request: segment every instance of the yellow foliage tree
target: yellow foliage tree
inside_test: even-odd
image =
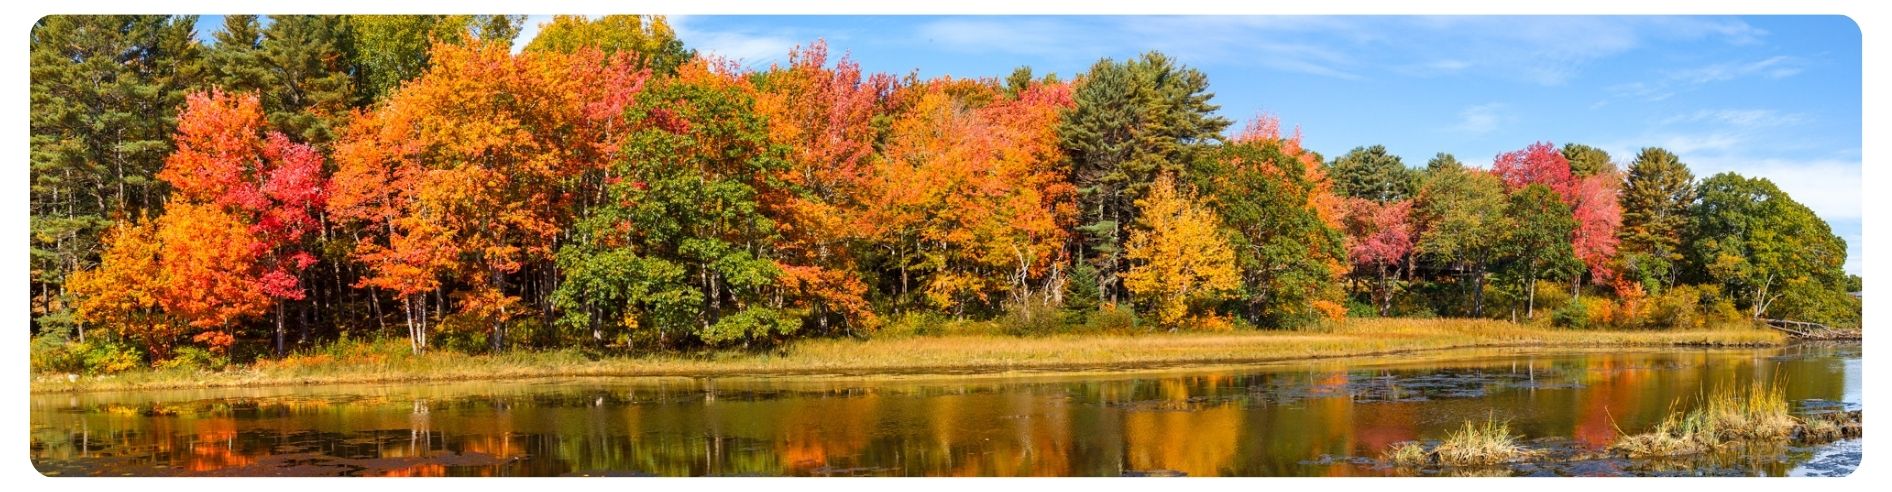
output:
[[[1224,297],[1239,288],[1240,278],[1233,250],[1223,237],[1217,215],[1177,188],[1173,179],[1166,175],[1158,178],[1147,196],[1136,203],[1142,210],[1140,226],[1130,235],[1126,253],[1132,265],[1124,280],[1125,286],[1136,298],[1152,306],[1160,325],[1173,328],[1188,315],[1192,303]]]

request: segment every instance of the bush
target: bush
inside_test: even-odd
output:
[[[1065,311],[1053,306],[1028,302],[1009,306],[996,322],[1006,334],[1016,336],[1047,336],[1071,331],[1065,320]]]
[[[229,365],[229,357],[215,354],[208,350],[195,346],[183,346],[173,351],[172,359],[159,362],[156,366],[162,369],[221,369]]]
[[[31,370],[36,373],[60,372],[65,373],[79,373],[86,372],[85,357],[85,346],[67,339],[65,335],[58,333],[46,333],[32,338],[29,357]]]
[[[1107,304],[1087,317],[1084,327],[1086,332],[1113,334],[1127,334],[1137,332],[1140,324],[1135,311],[1127,306],[1114,304]]]
[[[1551,318],[1554,326],[1565,328],[1586,329],[1593,327],[1587,304],[1579,300],[1578,302],[1567,302],[1561,307],[1554,311]]]
[[[145,355],[134,346],[106,341],[108,342],[90,342],[79,344],[83,349],[84,366],[87,372],[103,374],[108,374],[126,371],[144,366]]]

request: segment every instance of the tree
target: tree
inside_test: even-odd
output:
[[[1235,263],[1235,255],[1223,236],[1219,221],[1213,211],[1196,203],[1190,195],[1177,189],[1172,177],[1164,175],[1157,178],[1147,196],[1137,204],[1142,211],[1140,227],[1133,231],[1126,246],[1126,256],[1132,264],[1124,279],[1125,288],[1133,295],[1153,307],[1159,325],[1175,329],[1190,312],[1192,304],[1225,297],[1240,286],[1240,275]]]
[[[903,88],[898,97],[907,101],[890,126],[881,164],[875,174],[874,194],[866,205],[866,224],[873,224],[880,242],[893,248],[892,261],[901,279],[901,294],[907,293],[910,276],[922,276],[924,296],[933,307],[963,312],[966,305],[993,305],[992,293],[1004,295],[1014,304],[1049,301],[1061,291],[1054,288],[1035,289],[1063,262],[1068,228],[1074,217],[1073,188],[1065,178],[1053,124],[1071,101],[1070,87],[1060,84],[1031,86],[1014,99],[1003,97],[998,88],[985,82],[941,80]]]
[[[70,326],[70,309],[64,297],[68,274],[93,266],[102,248],[101,237],[113,222],[156,212],[164,196],[165,186],[153,178],[170,150],[176,112],[187,92],[200,82],[203,68],[201,49],[194,39],[195,17],[54,15],[36,21],[30,33],[30,248],[32,330],[37,334],[45,325]]]
[[[1617,259],[1618,233],[1622,220],[1619,197],[1622,180],[1620,172],[1610,169],[1579,179],[1573,187],[1568,200],[1575,224],[1571,239],[1574,254],[1586,266],[1593,281],[1600,284],[1607,283],[1613,279]],[[1583,275],[1573,275],[1573,297],[1580,289]]]
[[[327,182],[322,159],[312,146],[292,142],[286,135],[266,128],[258,97],[246,94],[232,94],[216,90],[190,95],[178,121],[177,149],[168,159],[159,177],[174,187],[170,204],[214,207],[228,217],[197,209],[192,216],[173,220],[170,209],[159,219],[160,237],[169,234],[168,224],[207,227],[209,233],[222,231],[219,225],[201,226],[230,220],[247,227],[248,238],[226,238],[224,248],[246,248],[246,252],[219,252],[220,268],[230,269],[215,276],[251,276],[250,285],[269,298],[262,306],[276,308],[275,350],[279,356],[285,351],[283,302],[305,298],[299,275],[317,261],[306,243],[320,225],[314,215],[325,205]],[[216,316],[205,326],[201,308],[175,314],[189,320],[193,326],[220,327],[234,320],[234,316]],[[219,295],[201,300],[208,305],[224,298],[242,305],[242,296]],[[178,253],[175,245],[166,254]]]
[[[625,114],[633,129],[604,191],[608,198],[578,222],[578,240],[560,249],[559,263],[572,266],[557,296],[566,309],[565,322],[591,324],[611,320],[630,330],[655,329],[657,343],[669,343],[673,329],[680,338],[712,346],[746,345],[777,342],[801,329],[801,310],[789,308],[778,285],[783,273],[772,256],[779,237],[775,223],[781,218],[768,216],[759,198],[772,195],[776,176],[787,163],[784,149],[768,141],[766,124],[755,111],[755,96],[744,86],[699,61],[685,66],[676,78],[661,79],[641,94]],[[586,306],[590,312],[573,309],[592,299],[606,301]]]
[[[1562,148],[1561,152],[1570,165],[1572,175],[1577,178],[1583,178],[1614,171],[1616,167],[1608,152],[1601,149],[1582,144],[1566,143]]]
[[[1682,233],[1689,222],[1688,210],[1694,200],[1693,174],[1676,156],[1662,148],[1643,148],[1630,166],[1620,200],[1622,220],[1619,248],[1630,272],[1653,293],[1674,285],[1679,271],[1678,264],[1684,257],[1681,247]]]
[[[1471,280],[1472,316],[1483,316],[1483,287],[1490,268],[1495,261],[1500,259],[1514,224],[1507,215],[1503,180],[1496,175],[1482,170],[1447,166],[1428,173],[1416,199],[1417,214],[1424,227],[1417,246],[1419,252],[1448,265],[1452,271]]]
[[[147,354],[167,354],[171,345],[184,333],[183,327],[165,315],[158,299],[164,282],[159,264],[161,245],[157,240],[157,226],[149,219],[140,218],[119,223],[110,228],[103,237],[103,247],[99,267],[73,272],[67,285],[75,300],[75,316],[80,323],[104,328],[123,338],[137,340],[146,348]]]
[[[526,50],[568,52],[587,47],[601,50],[608,55],[620,52],[634,53],[640,66],[659,74],[674,74],[678,66],[696,56],[694,51],[685,49],[666,19],[662,16],[634,15],[607,15],[594,19],[573,15],[559,15],[540,27],[537,34],[526,47]]]
[[[1503,244],[1504,266],[1521,280],[1527,303],[1526,319],[1534,319],[1535,288],[1538,279],[1560,273],[1578,273],[1576,267],[1580,265],[1569,240],[1576,225],[1569,208],[1555,192],[1542,184],[1532,183],[1510,195],[1504,210],[1511,227]]]
[[[1698,278],[1722,285],[1725,291],[1739,296],[1738,301],[1754,319],[1776,314],[1772,309],[1778,300],[1793,295],[1830,297],[1844,292],[1847,275],[1843,272],[1845,241],[1832,233],[1826,223],[1764,178],[1748,178],[1732,173],[1721,173],[1702,181],[1696,192],[1699,200],[1690,211],[1689,244],[1685,250],[1692,265],[1699,265]]]
[[[1568,196],[1575,182],[1570,165],[1561,152],[1548,142],[1537,142],[1524,149],[1500,154],[1493,162],[1492,172],[1501,178],[1509,190],[1519,190],[1530,184],[1542,184],[1560,197]]]
[[[1411,196],[1417,177],[1416,173],[1404,165],[1399,157],[1388,153],[1384,146],[1374,145],[1369,147],[1357,147],[1337,158],[1328,166],[1327,175],[1332,181],[1335,191],[1342,196],[1370,199],[1380,203],[1388,203],[1405,199]]]
[[[255,16],[233,16],[226,18],[224,30],[215,35],[217,42],[210,50],[211,69],[210,81],[226,91],[259,94],[270,125],[298,140],[322,146],[333,138],[336,127],[345,123],[348,112],[359,100],[352,74],[355,70],[347,49],[351,47],[351,30],[344,16],[285,15],[271,17],[269,25],[258,30]]]
[[[789,186],[779,188],[783,195],[763,199],[771,214],[784,218],[777,226],[783,237],[778,251],[785,282],[805,294],[799,298],[810,299],[814,328],[825,333],[833,326],[843,326],[851,333],[858,329],[872,329],[878,322],[865,299],[868,289],[861,277],[857,259],[874,226],[864,220],[863,202],[870,193],[877,155],[874,148],[879,136],[875,123],[894,84],[891,75],[862,73],[859,64],[843,56],[829,69],[826,43],[817,42],[804,49],[799,47],[789,54],[789,64],[748,76],[728,74],[736,83],[754,85],[757,112],[765,119],[771,141],[788,149],[790,162],[777,177]]]
[[[1301,147],[1298,129],[1293,135],[1282,135],[1278,119],[1266,114],[1255,117],[1239,134],[1192,164],[1189,175],[1203,195],[1205,204],[1215,210],[1225,227],[1241,273],[1240,310],[1245,318],[1259,326],[1288,327],[1323,318],[1332,319],[1345,313],[1337,280],[1348,269],[1343,235],[1340,231],[1345,205],[1332,191],[1324,174],[1320,157]]]
[[[1100,288],[1107,301],[1116,302],[1123,291],[1118,281],[1128,265],[1121,260],[1125,226],[1137,220],[1136,200],[1140,199],[1160,172],[1175,172],[1188,163],[1200,145],[1217,139],[1230,122],[1212,113],[1220,107],[1210,103],[1213,94],[1207,91],[1207,77],[1197,70],[1177,65],[1159,53],[1151,52],[1129,62],[1099,61],[1078,82],[1073,109],[1065,113],[1058,128],[1060,143],[1072,162],[1072,180],[1080,192],[1081,227],[1080,257],[1098,267]]]
[[[1442,168],[1463,168],[1464,166],[1453,154],[1442,152],[1436,154],[1433,158],[1428,160],[1426,170],[1428,172],[1436,171]]]
[[[522,306],[521,285],[541,295],[551,289],[550,263],[563,229],[599,198],[603,184],[616,176],[609,163],[618,157],[626,130],[624,111],[648,75],[632,67],[628,55],[606,57],[598,52],[512,54],[507,44],[470,40],[462,44],[435,44],[428,71],[390,96],[388,103],[358,117],[334,152],[338,167],[329,210],[359,237],[353,256],[369,270],[359,285],[393,290],[406,306],[417,352],[425,349],[427,294],[433,294],[436,311],[444,311],[443,279],[460,288],[453,297],[463,318],[481,320],[488,328],[492,350],[503,350],[507,322],[529,311]],[[540,312],[552,311],[547,299],[537,298]]]
[[[1412,201],[1407,200],[1385,203],[1363,198],[1355,198],[1348,201],[1349,207],[1346,223],[1346,230],[1349,240],[1349,256],[1356,268],[1370,271],[1374,282],[1373,300],[1380,316],[1388,315],[1393,293],[1392,280],[1410,252],[1417,237],[1411,219]]]
[[[352,33],[352,45],[348,50],[354,58],[356,83],[362,100],[379,101],[407,81],[419,76],[429,66],[429,50],[436,41],[457,44],[469,39],[511,45],[523,26],[526,17],[515,15],[355,15],[348,18]]]

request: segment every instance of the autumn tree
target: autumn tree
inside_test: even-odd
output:
[[[390,94],[403,83],[421,75],[430,64],[429,51],[435,42],[455,44],[467,39],[511,45],[524,26],[525,16],[515,15],[354,15],[347,18],[352,43],[346,51],[353,57],[355,83],[363,100],[378,101]]]
[[[439,320],[447,305],[443,279],[459,287],[452,297],[458,314],[486,326],[492,350],[503,349],[508,321],[523,314],[553,310],[548,298],[537,297],[537,310],[521,305],[520,291],[545,293],[553,282],[548,268],[562,231],[589,197],[598,197],[625,135],[623,111],[647,75],[633,68],[627,55],[607,57],[598,52],[512,54],[506,44],[468,39],[456,44],[436,43],[427,72],[390,96],[388,103],[358,117],[334,152],[338,167],[329,210],[359,237],[354,256],[369,271],[359,285],[392,291],[403,302],[416,350],[425,350],[428,293]]]
[[[901,98],[907,100],[890,126],[882,163],[877,169],[866,217],[883,243],[891,247],[903,295],[915,282],[909,278],[916,275],[924,278],[923,295],[932,306],[962,312],[966,304],[995,305],[994,293],[1015,304],[1060,295],[1061,288],[1034,288],[1065,261],[1066,232],[1075,215],[1072,186],[1065,179],[1053,124],[1062,110],[1071,104],[1070,87],[1060,84],[1035,84],[1012,100],[988,82],[940,80],[903,88]]]
[[[193,39],[196,16],[51,15],[40,18],[30,30],[29,199],[29,254],[32,330],[36,333],[48,326],[74,327],[66,295],[67,276],[95,265],[103,248],[102,235],[114,222],[156,212],[165,195],[165,186],[154,178],[170,149],[176,114],[187,93],[201,82],[204,61],[201,46]]]
[[[1443,166],[1429,173],[1421,185],[1415,206],[1423,231],[1416,246],[1417,251],[1447,266],[1450,271],[1470,281],[1472,316],[1483,316],[1484,285],[1493,264],[1501,258],[1514,224],[1506,214],[1506,201],[1503,179],[1489,172],[1461,167]]]
[[[783,220],[777,224],[783,239],[778,251],[784,282],[810,300],[816,330],[826,333],[833,326],[843,326],[850,332],[877,326],[877,318],[867,306],[867,284],[862,280],[857,259],[875,227],[864,219],[864,205],[875,170],[875,145],[880,137],[875,122],[895,82],[885,74],[863,74],[859,64],[843,56],[830,67],[826,44],[820,42],[790,51],[788,63],[748,76],[725,74],[737,83],[754,85],[757,112],[765,119],[771,141],[788,148],[790,164],[777,177],[789,186],[777,188],[782,194],[763,198],[764,205]],[[652,30],[662,27],[660,19],[653,19]]]
[[[1692,173],[1676,155],[1662,148],[1643,148],[1630,166],[1620,198],[1622,220],[1619,234],[1621,255],[1630,273],[1652,293],[1673,285],[1680,270],[1678,263],[1685,258],[1681,247],[1682,233],[1689,222],[1689,210],[1695,199],[1695,187]]]
[[[1300,146],[1300,133],[1282,134],[1278,119],[1266,114],[1255,117],[1242,131],[1192,164],[1188,174],[1202,194],[1205,204],[1215,210],[1225,228],[1241,274],[1237,311],[1257,326],[1290,327],[1318,319],[1332,319],[1344,314],[1338,280],[1346,271],[1348,263],[1341,229],[1345,202],[1335,195],[1324,175],[1321,158]]]
[[[1227,296],[1241,285],[1240,273],[1235,263],[1235,254],[1223,235],[1219,220],[1213,211],[1196,203],[1191,195],[1177,189],[1173,179],[1165,174],[1156,179],[1145,198],[1139,200],[1138,206],[1142,211],[1139,228],[1134,229],[1126,245],[1125,255],[1132,265],[1124,279],[1124,286],[1132,295],[1152,307],[1159,325],[1175,329],[1190,313],[1193,305]]]
[[[1230,122],[1214,113],[1219,107],[1210,102],[1206,74],[1177,64],[1161,53],[1151,52],[1125,63],[1102,59],[1077,81],[1074,107],[1064,114],[1058,129],[1061,145],[1072,161],[1072,179],[1080,194],[1080,257],[1098,268],[1100,291],[1108,302],[1121,300],[1120,279],[1128,265],[1122,261],[1122,244],[1128,226],[1138,219],[1136,203],[1160,172],[1175,172],[1188,163],[1201,145],[1217,139]]]
[[[524,49],[538,51],[570,52],[583,48],[599,49],[608,55],[621,52],[634,53],[640,66],[658,74],[673,74],[679,66],[694,56],[693,50],[687,50],[664,16],[644,15],[607,15],[592,19],[585,16],[559,15],[540,27],[538,33]]]
[[[1385,203],[1363,198],[1353,198],[1348,201],[1349,207],[1346,216],[1346,232],[1349,239],[1348,252],[1355,268],[1369,272],[1374,282],[1372,298],[1380,316],[1388,316],[1394,291],[1393,284],[1399,270],[1412,250],[1417,237],[1411,218],[1412,200],[1404,200]]]

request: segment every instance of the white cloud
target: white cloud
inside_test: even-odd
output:
[[[1499,103],[1489,103],[1467,107],[1460,111],[1457,123],[1449,127],[1451,131],[1475,135],[1487,134],[1497,129],[1504,122],[1510,119],[1505,112],[1506,105]]]
[[[1719,109],[1709,110],[1705,109],[1690,113],[1680,114],[1657,121],[1657,125],[1673,125],[1687,123],[1715,123],[1744,128],[1754,128],[1788,126],[1803,123],[1807,119],[1801,114],[1789,114],[1767,109]]]
[[[1734,172],[1749,177],[1761,177],[1771,181],[1793,198],[1827,220],[1856,220],[1862,217],[1863,192],[1862,167],[1859,161],[1835,159],[1795,160],[1774,158],[1750,159],[1725,155],[1712,154],[1693,158],[1684,155],[1684,159],[1701,179],[1722,172]]]
[[[1780,55],[1760,60],[1748,62],[1726,62],[1677,71],[1670,74],[1671,79],[1682,83],[1697,85],[1753,76],[1762,76],[1767,78],[1776,79],[1793,76],[1803,71],[1805,63],[1801,60],[1790,56]]]
[[[794,38],[783,32],[716,31],[693,28],[693,22],[686,16],[671,16],[667,18],[678,37],[688,47],[696,50],[700,54],[727,58],[746,65],[765,65],[770,62],[785,60],[789,51],[800,43]]]

